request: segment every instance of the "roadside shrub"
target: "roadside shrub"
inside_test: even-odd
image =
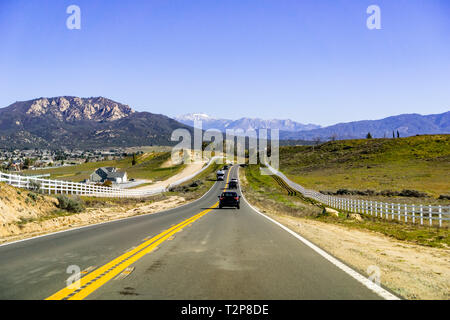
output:
[[[41,186],[42,185],[38,182],[34,181],[30,181],[28,185],[28,188],[33,191],[36,192],[40,192]]]
[[[339,195],[348,195],[352,194],[350,190],[346,189],[340,189],[336,191],[336,194]]]
[[[397,191],[388,190],[384,190],[379,193],[379,194],[383,196],[389,196],[387,197],[397,196],[401,193]]]
[[[82,200],[78,197],[68,197],[65,195],[58,195],[57,197],[58,203],[57,207],[66,211],[76,213],[82,212],[84,209],[84,205]]]
[[[427,197],[427,194],[416,190],[412,190],[404,189],[399,194],[400,196],[409,197]]]
[[[415,190],[403,189],[405,190],[399,191],[387,190],[383,190],[379,192],[372,190],[368,189],[364,191],[362,190],[358,190],[340,189],[335,192],[329,191],[320,191],[321,193],[329,195],[349,195],[372,196],[378,196],[393,197],[397,196],[408,197],[418,197],[416,198],[425,197],[430,197],[426,193]],[[447,199],[445,198],[439,198],[442,199]]]
[[[186,193],[198,187],[204,183],[200,180],[196,180],[190,183],[191,184],[181,186],[177,186],[169,188],[169,192],[177,192]]]
[[[38,199],[38,195],[32,192],[30,192],[29,194],[28,192],[28,197],[29,197],[34,201],[36,201]]]
[[[440,195],[438,199],[443,200],[450,200],[450,195]]]
[[[177,187],[173,187],[169,188],[169,192],[180,192],[185,193],[189,191],[189,187],[187,186],[175,186]]]
[[[197,187],[201,185],[202,183],[202,181],[198,180],[193,181],[190,185],[189,183],[189,187]]]

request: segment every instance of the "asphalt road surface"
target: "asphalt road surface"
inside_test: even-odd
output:
[[[227,185],[226,181],[215,183],[209,192],[198,201],[170,210],[68,231],[6,245],[0,247],[0,299],[381,299],[381,297],[293,236],[256,212],[241,198],[241,209],[228,208],[218,209],[218,197]],[[82,278],[69,286],[66,281],[78,268],[83,271]],[[229,169],[228,179],[238,176],[238,166]]]

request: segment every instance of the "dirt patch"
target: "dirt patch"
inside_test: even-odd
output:
[[[168,160],[163,163],[160,167],[163,168],[173,167],[174,165],[174,164],[171,158],[168,159]]]
[[[56,209],[56,205],[58,202],[55,198],[42,195],[31,191],[17,189],[3,183],[0,183],[0,237],[2,234],[2,230],[7,224],[16,223],[24,223],[31,220],[37,219],[48,214],[52,211]]]
[[[149,202],[145,202],[141,204],[133,205],[125,205],[121,207],[87,209],[86,211],[78,214],[56,217],[39,221],[32,221],[19,226],[17,223],[3,224],[0,230],[0,242],[12,241],[31,237],[43,234],[81,226],[99,223],[138,215],[155,213],[173,208],[185,203],[185,198],[178,196],[170,196],[161,201]]]
[[[450,250],[437,248],[431,248],[399,241],[377,233],[351,229],[306,218],[268,214],[273,218],[292,229],[330,253],[353,267],[363,274],[367,275],[366,269],[370,266],[377,266],[381,271],[381,283],[385,286],[404,298],[411,299],[450,299]]]
[[[149,190],[162,187],[167,187],[171,184],[182,179],[194,174],[202,169],[205,163],[203,162],[197,162],[186,165],[186,166],[182,171],[166,180],[154,183],[154,184],[149,185],[135,188],[135,190],[144,190],[148,189]]]

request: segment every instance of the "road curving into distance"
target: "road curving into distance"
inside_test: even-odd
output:
[[[233,166],[228,172],[226,181],[217,183],[199,200],[167,211],[124,219],[67,231],[0,246],[0,299],[231,299],[382,299],[390,296],[378,293],[347,272],[275,223],[257,212],[242,198],[240,210],[232,208],[218,209],[218,197],[225,188],[229,178],[238,178],[238,166]],[[83,270],[81,281],[67,288],[66,281],[72,274],[66,272],[68,267],[74,265]]]

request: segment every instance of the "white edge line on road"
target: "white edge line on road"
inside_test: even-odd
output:
[[[215,182],[208,191],[198,199],[188,203],[169,209],[157,212],[149,213],[128,217],[118,219],[114,220],[106,221],[94,224],[90,224],[82,226],[58,231],[44,234],[28,238],[0,244],[0,247],[2,247],[23,242],[45,237],[62,233],[69,232],[81,229],[93,227],[104,224],[113,223],[119,222],[125,220],[139,218],[149,215],[157,214],[159,213],[163,213],[189,205],[201,200],[204,197],[211,192],[215,184]]]
[[[299,240],[312,249],[317,253],[333,264],[340,269],[377,294],[381,297],[387,300],[402,300],[383,288],[359,273],[343,263],[320,248],[308,240],[304,238],[294,231],[275,220],[262,213],[257,209],[250,204],[246,199],[242,191],[240,183],[238,184],[241,195],[244,200],[254,211],[275,224],[286,231]],[[238,168],[238,178],[239,176],[239,166]]]

